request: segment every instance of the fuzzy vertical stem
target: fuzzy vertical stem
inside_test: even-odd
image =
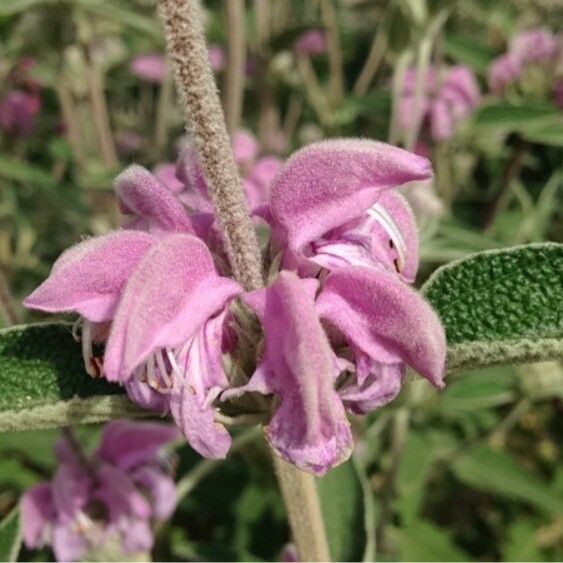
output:
[[[209,62],[201,21],[201,15],[197,0],[159,0],[160,11],[165,30],[168,51],[175,70],[176,85],[184,103],[185,117],[195,140],[204,172],[210,188],[210,195],[216,209],[221,228],[225,236],[228,256],[235,276],[248,291],[262,286],[261,261],[257,238],[250,218],[227,131],[217,89]]]
[[[160,15],[164,25],[167,47],[175,69],[177,87],[184,101],[186,120],[190,123],[201,159],[202,166],[210,187],[210,194],[214,203],[226,241],[227,251],[235,276],[248,291],[263,286],[260,253],[257,240],[244,198],[244,193],[237,170],[212,72],[208,60],[199,7],[197,0],[159,0]],[[313,478],[292,466],[276,460],[277,474],[288,511],[290,523],[302,560],[317,561],[329,559],[320,505]]]
[[[289,517],[294,539],[301,561],[330,561],[330,554],[314,477],[296,468],[278,457],[274,456],[275,469]]]
[[[228,0],[226,4],[228,37],[228,55],[226,75],[224,106],[227,129],[231,137],[239,126],[242,114],[244,91],[246,49],[245,8],[244,0]]]
[[[338,18],[336,10],[332,0],[321,0],[321,13],[323,22],[327,29],[327,43],[330,73],[330,87],[333,101],[335,107],[339,107],[343,100],[344,94],[343,55],[340,42],[340,36],[338,26]]]

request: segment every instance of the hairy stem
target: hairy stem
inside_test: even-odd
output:
[[[209,63],[202,25],[199,6],[196,0],[159,0],[160,11],[165,30],[168,51],[174,67],[177,88],[184,102],[185,118],[193,134],[206,178],[209,184],[211,198],[214,204],[225,239],[229,260],[235,276],[248,291],[263,285],[259,247],[245,200],[244,193],[235,162],[217,90]]]
[[[302,561],[330,561],[330,554],[314,477],[298,469],[274,455],[274,462],[277,475],[288,514],[297,550]]]
[[[243,189],[237,170],[212,72],[209,64],[201,21],[201,16],[197,0],[159,0],[160,13],[164,26],[168,51],[175,68],[177,87],[183,99],[186,119],[191,126],[200,156],[203,169],[210,186],[210,194],[214,203],[225,238],[228,255],[235,276],[248,291],[263,286],[260,253],[256,235],[245,202]],[[313,477],[275,458],[279,481],[288,511],[291,528],[302,560],[328,560],[329,556],[319,500]]]
[[[228,55],[226,75],[224,105],[227,129],[231,137],[239,126],[242,114],[244,91],[246,47],[245,18],[245,9],[244,0],[230,0],[226,3],[228,38]]]

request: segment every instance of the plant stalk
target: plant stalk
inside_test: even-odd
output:
[[[244,0],[230,0],[226,3],[228,38],[228,57],[226,73],[224,105],[227,130],[231,136],[235,133],[240,124],[243,106],[245,73],[246,44],[245,21],[245,7]]]
[[[225,238],[228,256],[235,276],[247,290],[253,290],[263,286],[260,252],[256,236],[245,201],[243,188],[238,173],[228,135],[217,90],[209,63],[202,25],[200,9],[197,0],[159,0],[160,15],[164,25],[167,47],[175,69],[176,84],[184,103],[186,121],[190,124],[200,156],[202,167],[209,184],[210,192]],[[320,504],[313,477],[280,460],[275,458],[277,473],[289,516],[289,520],[301,559],[305,561],[329,560],[329,555]]]
[[[182,99],[188,129],[192,132],[198,151],[205,176],[209,184],[210,195],[217,213],[221,229],[224,233],[228,256],[235,278],[240,281],[246,290],[252,290],[263,286],[259,246],[246,204],[242,185],[234,158],[217,89],[209,62],[201,20],[200,8],[197,0],[159,0],[160,13],[164,26],[168,51],[175,71],[176,86]]]

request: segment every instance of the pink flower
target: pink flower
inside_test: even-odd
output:
[[[430,180],[433,171],[427,159],[373,140],[337,140],[314,144],[298,152],[278,172],[278,159],[256,160],[252,141],[238,151],[241,168],[248,170],[245,186],[258,205],[253,210],[271,227],[272,241],[264,255],[272,286],[246,294],[228,275],[222,240],[207,192],[207,185],[191,146],[185,147],[176,176],[187,188],[179,194],[190,199],[188,212],[175,194],[145,169],[132,165],[115,182],[121,211],[128,217],[124,230],[86,241],[65,252],[55,264],[50,277],[25,301],[27,306],[49,312],[76,311],[81,317],[79,324],[85,364],[91,373],[122,383],[135,403],[171,415],[193,448],[208,458],[224,458],[232,441],[216,411],[249,408],[240,398],[249,392],[270,396],[266,434],[276,453],[297,466],[319,475],[347,459],[352,449],[352,436],[346,412],[367,413],[391,401],[399,392],[407,364],[438,387],[443,385],[446,339],[438,318],[427,303],[405,283],[414,281],[418,265],[418,240],[413,213],[394,189],[409,182]],[[256,313],[263,331],[245,320],[245,309],[230,304],[239,297]],[[94,356],[92,343],[106,344],[103,360]],[[279,273],[279,253],[284,269]]]
[[[447,70],[442,77],[436,67],[429,68],[423,82],[423,93],[420,106],[420,120],[427,128],[432,139],[436,141],[442,141],[452,137],[458,123],[469,116],[480,103],[480,92],[474,74],[468,67],[457,65]],[[417,73],[415,68],[408,70],[405,76],[404,87],[399,107],[399,121],[402,129],[407,131],[415,118],[415,109]]]
[[[415,221],[409,206],[392,189],[411,181],[429,179],[432,173],[431,164],[427,159],[383,143],[364,140],[332,140],[311,145],[292,155],[274,181],[270,203],[271,221],[276,239],[284,254],[285,267],[296,268],[304,275],[316,274],[321,267],[330,270],[344,266],[361,265],[377,269],[385,269],[399,274],[410,282],[415,278],[418,262],[418,243]]]
[[[295,44],[295,50],[300,55],[306,55],[313,56],[325,53],[327,49],[327,40],[325,30],[317,29],[312,29],[300,35]]]
[[[132,399],[149,408],[170,411],[195,449],[211,457],[224,457],[230,443],[228,432],[213,422],[213,402],[220,391],[228,385],[221,363],[221,341],[229,303],[242,290],[235,282],[217,274],[211,254],[203,242],[195,236],[189,217],[178,200],[146,170],[138,166],[132,166],[118,177],[116,185],[122,212],[129,215],[128,229],[85,241],[66,251],[55,263],[50,277],[25,300],[25,306],[48,312],[76,311],[80,316],[81,339],[86,369],[92,375],[104,374],[108,380],[124,382]],[[107,340],[104,360],[94,357],[92,343]]]
[[[560,41],[553,34],[550,30],[543,28],[535,28],[522,31],[515,36],[510,45],[510,52],[522,63],[536,63],[553,59],[557,57],[561,49]]]
[[[208,53],[209,59],[210,64],[213,71],[217,73],[222,71],[225,67],[226,62],[226,58],[224,50],[220,45],[216,44],[210,44]]]
[[[264,329],[266,345],[261,362],[247,385],[224,393],[224,399],[250,392],[275,395],[281,401],[265,430],[271,445],[281,457],[307,471],[320,475],[349,458],[352,448],[352,434],[344,409],[357,413],[368,413],[394,399],[400,390],[407,363],[438,387],[443,386],[446,343],[443,328],[429,305],[395,275],[362,267],[347,267],[331,272],[322,284],[315,279],[300,279],[294,273],[282,271],[272,286],[245,295],[244,300],[256,312]],[[355,357],[355,369],[346,358],[337,356],[333,349],[343,342],[350,347]],[[321,320],[332,328],[327,334]]]
[[[489,69],[488,81],[491,91],[496,94],[502,94],[507,87],[521,79],[529,65],[549,65],[555,63],[561,52],[561,41],[549,31],[543,28],[535,28],[519,32],[512,40],[509,49],[506,53],[494,59]]]
[[[58,561],[76,561],[84,559],[92,552],[116,541],[124,554],[145,552],[151,549],[154,541],[153,527],[155,523],[164,521],[172,515],[176,504],[176,489],[173,481],[158,458],[161,448],[178,437],[177,431],[173,426],[151,423],[132,423],[122,420],[108,424],[105,428],[99,449],[90,456],[77,451],[64,440],[57,444],[56,453],[60,464],[53,480],[36,485],[25,494],[21,504],[24,541],[29,550],[51,545]]]
[[[157,84],[165,81],[167,64],[165,56],[158,54],[147,54],[145,55],[138,55],[131,61],[130,68],[131,72],[144,81]]]
[[[38,93],[31,93],[20,90],[12,90],[0,100],[0,128],[7,133],[22,137],[27,137],[32,131],[34,127],[36,118],[41,108],[41,99]]]
[[[523,72],[522,64],[519,58],[510,52],[496,58],[489,68],[488,79],[489,86],[492,92],[496,94],[501,94],[510,85],[518,80],[521,76]]]

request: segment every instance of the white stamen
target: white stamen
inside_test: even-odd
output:
[[[182,372],[179,366],[178,365],[175,357],[171,350],[167,348],[166,351],[167,356],[172,366],[172,368],[175,373],[178,377],[182,377]]]
[[[172,386],[172,380],[170,376],[167,371],[163,356],[162,350],[159,350],[155,355],[158,366],[161,379],[164,381],[166,387],[171,388]]]
[[[368,211],[368,214],[376,220],[385,230],[388,233],[396,248],[398,253],[399,271],[402,271],[406,265],[407,253],[406,245],[399,228],[395,222],[382,205],[376,202]]]
[[[97,373],[92,364],[93,351],[92,348],[92,327],[90,322],[84,319],[82,326],[81,335],[82,353],[86,372],[92,377],[96,377]]]

